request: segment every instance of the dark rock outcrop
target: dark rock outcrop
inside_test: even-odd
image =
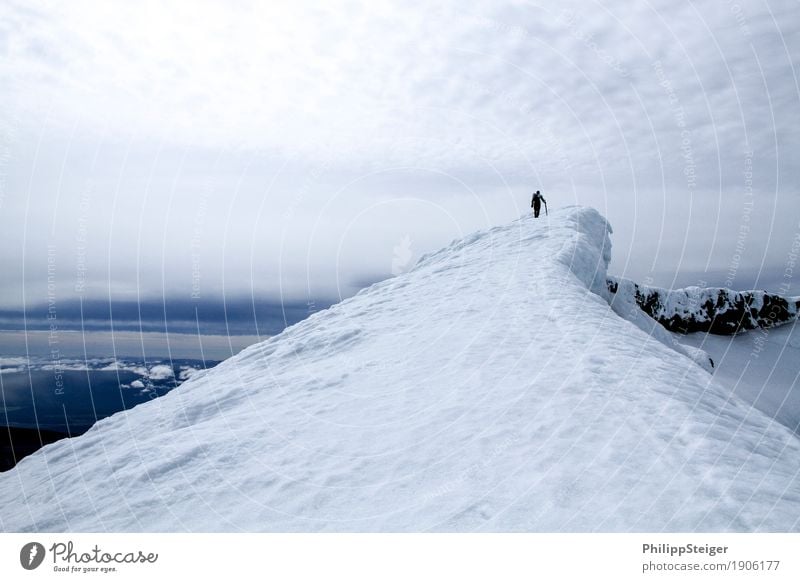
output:
[[[708,288],[690,287],[672,290],[641,285],[623,278],[609,277],[607,283],[613,299],[623,293],[632,298],[643,311],[670,331],[683,333],[702,332],[724,335],[730,335],[754,329],[772,327],[797,320],[800,306],[800,297],[787,298],[761,290],[735,291],[724,288]]]
[[[19,460],[48,444],[69,436],[61,432],[4,426],[0,426],[0,472],[13,468]]]

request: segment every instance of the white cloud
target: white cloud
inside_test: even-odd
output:
[[[172,367],[168,365],[161,364],[159,365],[153,366],[149,369],[148,376],[151,380],[163,380],[171,378],[175,375],[174,374]]]
[[[28,358],[22,357],[0,357],[0,368],[9,369],[24,369],[24,367],[28,365],[29,361]]]
[[[685,235],[715,216],[722,246],[736,239],[746,150],[752,150],[760,203],[773,218],[796,205],[798,128],[797,35],[790,29],[800,12],[790,0],[755,5],[710,1],[688,4],[609,2],[450,2],[214,3],[30,2],[6,4],[2,13],[0,77],[14,163],[9,169],[0,241],[10,273],[21,275],[24,251],[31,277],[42,276],[42,246],[20,250],[20,226],[27,224],[32,246],[49,236],[76,255],[76,224],[88,222],[91,295],[188,293],[192,261],[199,256],[204,293],[305,294],[310,285],[332,295],[362,278],[391,271],[392,245],[410,235],[421,253],[465,231],[514,218],[525,209],[529,187],[551,193],[551,204],[590,203],[608,214],[628,240],[616,239],[616,261],[632,255],[634,271],[646,272],[653,260],[652,233],[660,233],[661,269],[677,268],[688,257],[709,257],[715,252],[713,232],[693,239],[683,250]],[[384,200],[394,201],[402,223],[373,211]],[[678,224],[673,208],[696,205],[703,213]],[[769,254],[753,255],[752,264],[780,262],[781,245]],[[764,234],[782,239],[792,234],[771,224]],[[199,203],[205,192],[204,221],[198,227]],[[693,167],[687,168],[685,141],[688,137]],[[94,183],[85,211],[79,202]],[[430,205],[423,219],[417,199]],[[63,269],[73,274],[74,256]]]
[[[653,139],[646,116],[650,116],[659,136],[674,129],[668,104],[651,66],[661,60],[696,130],[713,139],[718,121],[742,129],[740,114],[762,117],[748,106],[753,99],[765,105],[764,83],[782,99],[793,94],[794,86],[779,79],[792,65],[779,29],[763,10],[747,21],[747,36],[737,24],[737,14],[713,1],[690,6],[665,2],[631,9],[628,3],[597,4],[552,2],[537,6],[514,3],[494,4],[379,2],[302,3],[285,1],[249,4],[214,3],[86,2],[63,4],[26,3],[6,10],[8,58],[3,73],[19,104],[38,119],[48,110],[52,121],[70,128],[76,123],[193,145],[239,145],[322,156],[333,150],[341,152],[341,163],[363,163],[365,155],[388,163],[413,160],[449,164],[464,162],[465,149],[505,166],[549,169],[548,139],[562,139],[575,164],[598,166],[593,149],[603,145],[601,167],[620,166],[643,145],[653,152]],[[751,122],[750,132],[765,145],[762,126]],[[773,100],[772,106],[786,112],[790,105]],[[759,78],[758,55],[762,60],[764,78]],[[778,5],[778,10],[793,10],[789,3]]]

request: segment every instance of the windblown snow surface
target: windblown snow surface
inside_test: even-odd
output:
[[[709,354],[713,359],[715,365],[714,378],[743,400],[800,435],[800,323],[794,323],[732,336],[724,336],[702,333],[683,335],[675,334],[675,339],[681,343],[688,344]]]
[[[573,207],[539,220],[528,218],[472,235],[422,259],[411,272],[383,282],[252,347],[153,402],[106,418],[83,436],[49,445],[0,476],[0,525],[7,531],[83,530],[464,531],[584,531],[797,530],[800,513],[800,446],[793,432],[735,396],[679,348],[669,334],[633,304],[610,307],[606,279],[610,248],[608,224],[595,210]]]

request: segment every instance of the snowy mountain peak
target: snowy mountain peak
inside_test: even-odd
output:
[[[0,523],[5,530],[473,531],[795,530],[800,450],[795,434],[730,395],[635,304],[614,303],[606,283],[611,228],[597,211],[573,206],[536,220],[530,217],[468,236],[422,258],[412,270],[375,285],[243,352],[155,401],[101,421],[85,435],[45,447],[0,477]]]

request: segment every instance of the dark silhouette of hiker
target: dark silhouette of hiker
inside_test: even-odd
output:
[[[540,213],[541,204],[544,203],[546,212],[547,214],[547,205],[546,201],[538,189],[533,195],[531,203],[531,207],[533,208],[535,218],[538,218]]]

